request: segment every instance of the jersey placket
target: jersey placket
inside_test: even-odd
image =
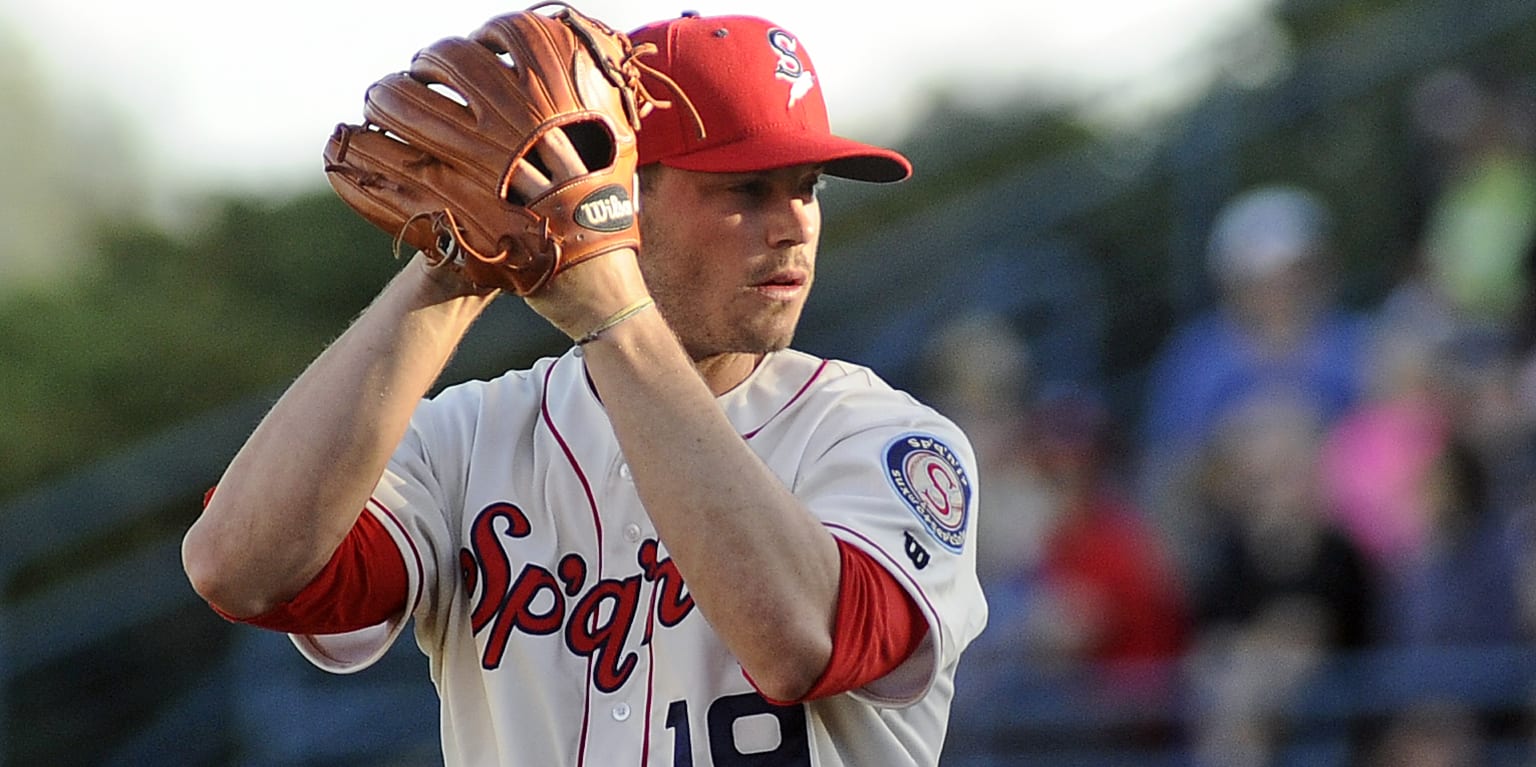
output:
[[[655,597],[654,569],[643,566],[642,547],[654,547],[654,532],[636,494],[632,474],[621,453],[615,452],[607,464],[600,491],[595,493],[603,529],[601,545],[604,572],[598,574],[600,584],[620,584],[606,587],[611,595],[594,614],[593,627],[611,626],[623,633],[624,641],[617,658],[603,664],[596,655],[589,678],[590,721],[584,749],[585,765],[646,764],[652,683],[652,661],[650,644],[645,640],[651,635]],[[614,690],[612,684],[617,678],[603,672],[615,669],[622,670],[622,683]],[[612,625],[615,620],[628,622],[624,630]]]

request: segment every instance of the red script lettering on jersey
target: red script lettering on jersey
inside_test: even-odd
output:
[[[468,595],[479,594],[471,614],[472,629],[477,636],[488,628],[481,666],[489,671],[499,667],[514,630],[534,637],[563,633],[564,644],[573,654],[593,660],[593,683],[602,692],[614,692],[625,684],[639,659],[624,648],[637,620],[645,621],[642,644],[650,643],[655,622],[667,627],[678,625],[693,610],[693,601],[670,557],[658,560],[659,549],[656,539],[640,541],[635,558],[641,571],[623,579],[603,578],[585,588],[589,569],[583,556],[573,553],[562,556],[555,573],[535,562],[525,563],[514,579],[510,546],[532,533],[532,525],[526,514],[512,503],[498,502],[483,508],[471,525],[468,546],[459,551],[460,575]],[[650,592],[651,610],[640,610],[644,582],[654,584]]]

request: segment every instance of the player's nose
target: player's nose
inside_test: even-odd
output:
[[[774,249],[782,249],[814,242],[819,232],[820,217],[818,203],[813,199],[809,199],[799,196],[787,196],[777,202],[766,217],[765,233],[768,245]]]

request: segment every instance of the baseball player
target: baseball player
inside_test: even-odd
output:
[[[440,696],[442,747],[448,765],[718,765],[934,765],[942,750],[958,657],[986,623],[986,605],[975,575],[976,462],[966,438],[949,420],[855,364],[819,358],[787,348],[814,278],[821,217],[817,196],[823,175],[887,183],[910,175],[904,156],[830,133],[818,74],[798,37],[763,18],[684,16],[630,32],[645,98],[668,102],[647,112],[638,132],[638,213],[621,179],[582,196],[572,215],[590,231],[634,214],[645,245],[615,248],[515,288],[533,308],[576,341],[569,352],[489,381],[468,381],[423,400],[468,327],[497,294],[464,265],[476,260],[467,223],[438,234],[290,387],[232,462],[184,541],[184,565],[198,592],[230,620],[289,633],[306,658],[329,672],[356,672],[378,659],[411,621]],[[542,200],[604,160],[558,137],[541,145],[539,168],[512,174],[513,199]],[[356,126],[328,156],[343,181],[374,178],[344,170],[375,136]],[[457,43],[434,48],[419,67],[449,70]],[[383,120],[389,95],[370,91],[370,107]]]

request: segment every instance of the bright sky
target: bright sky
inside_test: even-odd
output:
[[[318,183],[320,149],[335,123],[360,119],[362,92],[381,75],[405,68],[413,52],[441,37],[465,34],[491,16],[521,6],[487,0],[405,1],[401,0],[267,0],[237,3],[215,0],[0,0],[0,23],[14,28],[42,65],[45,77],[74,104],[101,105],[124,117],[147,142],[151,164],[177,181],[196,183],[214,176],[253,186]],[[1148,72],[1163,73],[1214,38],[1253,24],[1268,0],[986,0],[948,4],[821,0],[578,0],[576,7],[622,30],[690,8],[708,14],[745,13],[768,17],[800,36],[821,73],[835,129],[866,140],[898,140],[933,94],[945,92],[968,104],[1011,103],[1028,87],[1066,93],[1121,87]]]

